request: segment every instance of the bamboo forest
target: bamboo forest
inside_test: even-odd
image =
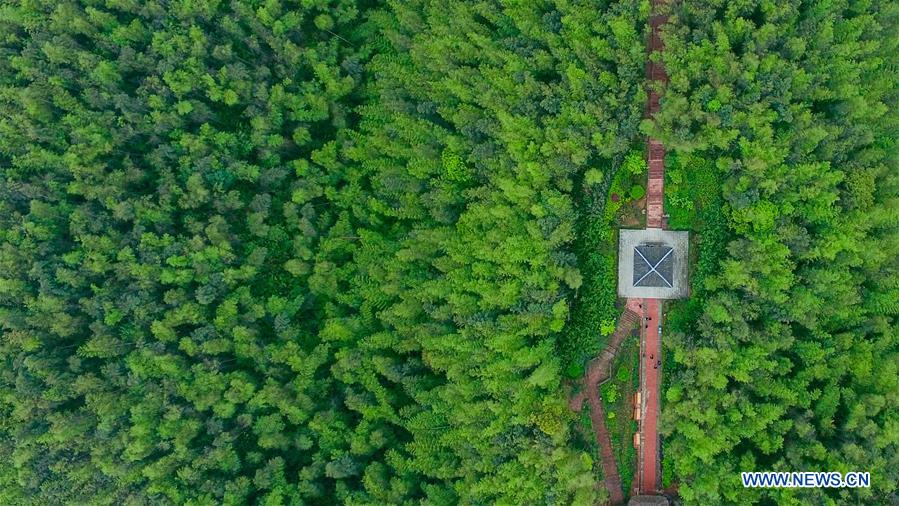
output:
[[[0,505],[36,505],[891,505],[899,498],[899,2],[867,0],[0,0]]]

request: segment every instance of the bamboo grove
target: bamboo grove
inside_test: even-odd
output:
[[[616,319],[606,288],[617,283],[579,246],[617,171],[645,135],[657,136],[674,150],[703,159],[716,171],[721,226],[696,229],[703,241],[689,314],[666,344],[673,366],[663,408],[666,470],[687,504],[779,502],[807,504],[881,502],[896,494],[899,436],[896,317],[899,312],[896,128],[897,8],[886,2],[685,2],[672,8],[664,60],[671,78],[657,122],[644,120],[647,2],[624,1],[82,0],[1,1],[0,14],[0,503],[11,504],[592,504],[603,498],[590,453],[575,441],[564,373],[594,352],[600,320]],[[873,487],[855,491],[743,491],[738,471],[821,468],[872,471]]]

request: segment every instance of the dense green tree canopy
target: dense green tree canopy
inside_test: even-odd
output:
[[[684,500],[695,504],[756,502],[766,497],[780,504],[884,503],[899,483],[899,451],[897,404],[899,393],[899,341],[896,330],[899,302],[899,215],[896,147],[899,9],[888,2],[737,2],[704,1],[677,3],[666,31],[664,60],[671,78],[656,125],[646,125],[670,147],[714,160],[721,178],[729,238],[718,265],[693,294],[703,296],[703,310],[690,329],[670,342],[679,369],[668,391],[664,415],[670,438],[666,451]],[[841,490],[742,489],[739,471],[871,471],[871,489]]]
[[[354,96],[362,78],[364,19],[354,1],[311,2],[305,7],[245,2],[47,2],[3,4],[2,113],[0,141],[4,183],[0,200],[0,320],[2,324],[2,488],[5,503],[247,502],[255,498],[320,497],[333,493],[336,482],[323,477],[341,478],[340,442],[321,427],[339,434],[350,417],[336,399],[341,389],[327,369],[332,353],[323,343],[317,315],[322,305],[307,288],[313,250],[336,216],[322,197],[322,176],[314,173],[309,160],[326,155],[325,142],[352,121]]]
[[[571,432],[561,372],[593,351],[613,321],[614,252],[604,199],[621,164],[637,175],[646,169],[635,154],[644,104],[646,2],[586,1],[123,0],[0,1],[0,503],[17,504],[591,504],[603,499],[591,457]],[[666,462],[688,504],[762,502],[827,504],[887,501],[899,481],[897,316],[899,312],[896,95],[899,11],[887,2],[706,2],[676,2],[665,36],[669,83],[658,120],[642,127],[686,159],[704,160],[715,172],[702,177],[719,212],[704,231],[690,316],[679,333],[665,336],[675,363],[664,407]],[[873,487],[861,490],[743,490],[738,481],[740,470],[871,470]]]
[[[570,446],[555,340],[568,315],[568,300],[582,280],[570,246],[574,233],[573,183],[588,167],[618,156],[633,142],[641,114],[645,3],[540,2],[503,5],[492,2],[212,1],[191,2],[69,1],[2,2],[0,78],[0,336],[0,495],[4,503],[206,504],[283,503],[591,503],[597,499],[589,455]]]

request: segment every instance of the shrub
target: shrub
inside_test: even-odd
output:
[[[630,198],[633,200],[637,200],[642,198],[646,195],[646,191],[643,185],[635,185],[630,188]]]
[[[638,176],[646,173],[647,165],[642,152],[638,150],[631,150],[626,156],[623,163],[623,168],[630,174]]]
[[[615,330],[616,324],[614,319],[606,319],[601,322],[600,328],[600,332],[602,336],[607,336],[612,334]]]

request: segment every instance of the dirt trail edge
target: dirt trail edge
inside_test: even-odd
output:
[[[581,391],[570,400],[570,408],[576,412],[580,412],[585,398],[590,409],[590,416],[597,443],[600,449],[605,487],[610,491],[610,504],[622,504],[624,500],[620,477],[614,455],[609,434],[605,424],[605,415],[599,395],[599,385],[607,380],[610,376],[611,366],[621,344],[641,320],[640,316],[628,308],[622,314],[618,322],[616,329],[610,337],[606,346],[595,359],[590,362],[586,373],[581,382]]]

